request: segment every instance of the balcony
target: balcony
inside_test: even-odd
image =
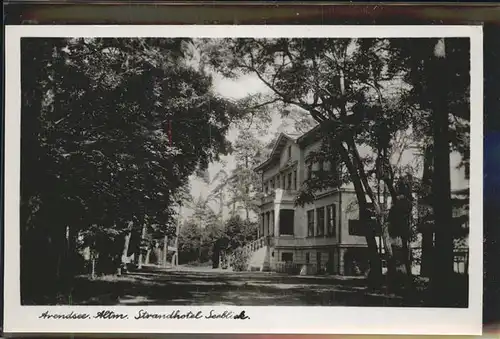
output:
[[[262,205],[274,202],[276,194],[275,195],[275,190],[272,190],[268,192],[262,192],[260,203]]]
[[[278,196],[279,201],[281,201],[294,202],[298,192],[297,190],[286,190],[278,188],[278,189],[271,190],[267,192],[263,192],[260,199],[260,204],[262,205],[270,203],[273,203]]]
[[[281,189],[276,189],[276,195],[279,196],[280,196],[281,193],[281,197],[280,201],[287,201],[294,202],[298,192],[297,190],[285,189],[287,190]]]

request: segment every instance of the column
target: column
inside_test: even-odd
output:
[[[274,217],[274,235],[275,237],[279,237],[280,233],[279,232],[279,210],[280,206],[279,204],[275,204],[275,207],[274,212],[275,210]]]
[[[259,236],[258,236],[259,238],[264,236],[264,225],[266,216],[263,212],[261,215],[259,229]]]
[[[267,212],[266,211],[265,216],[264,230],[263,235],[264,237],[268,236],[269,232],[269,212]]]

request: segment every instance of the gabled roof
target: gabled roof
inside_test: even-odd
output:
[[[279,160],[280,155],[283,149],[289,141],[296,142],[299,136],[300,135],[297,135],[281,133],[278,137],[268,158],[268,159],[254,169],[254,171],[259,171],[263,169],[274,162],[274,161]]]
[[[319,133],[318,133],[320,130],[320,124],[316,125],[316,126],[300,136],[297,140],[297,143],[303,145],[315,140],[320,137]]]

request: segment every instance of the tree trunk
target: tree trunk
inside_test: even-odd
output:
[[[91,279],[95,279],[96,277],[96,271],[95,269],[96,263],[94,255],[92,258],[91,265]]]
[[[182,203],[179,207],[179,219],[177,222],[176,227],[176,231],[175,246],[175,252],[173,255],[172,260],[172,264],[176,267],[178,266],[179,258],[179,246],[178,248],[179,241],[180,229],[181,225],[181,221],[180,217],[182,214]]]
[[[94,244],[93,248],[90,249],[91,265],[91,279],[95,279],[96,277],[96,252],[94,248],[95,248],[95,244]]]
[[[250,188],[248,184],[246,184],[245,191],[246,196],[245,197],[245,207],[246,217],[246,221],[249,222],[249,202]],[[245,158],[245,166],[248,171],[249,168],[249,162],[248,155],[246,155]]]
[[[379,204],[376,196],[368,181],[368,178],[353,138],[349,136],[347,143],[352,154],[353,162],[358,169],[360,180],[364,187],[366,193],[372,202],[375,215],[376,221],[380,228],[387,259],[388,270],[388,274],[391,290],[396,291],[403,287],[407,293],[412,290],[411,277],[411,270],[407,270],[410,265],[409,259],[410,255],[408,246],[409,220],[403,218],[397,221],[399,230],[405,230],[400,234],[392,234],[389,224],[385,221],[384,212]],[[392,174],[386,175],[385,185],[391,193],[393,205],[397,198],[395,190],[393,185]],[[385,163],[389,166],[388,159],[383,159]],[[374,231],[374,240],[376,236],[375,229]]]
[[[143,253],[143,243],[146,239],[146,235],[147,229],[146,222],[144,222],[142,228],[141,236],[140,241],[140,250],[138,260],[138,268],[141,269],[143,265],[144,256]]]
[[[391,241],[392,255],[388,260],[388,270],[390,290],[397,293],[403,292],[409,295],[412,289],[412,281],[410,265],[410,256],[408,244],[408,236],[400,234],[402,230],[405,234],[409,228],[404,217],[394,217],[389,221]],[[393,211],[398,208],[394,205],[391,208],[391,213],[398,213]]]
[[[392,257],[392,247],[391,245],[392,241],[388,229],[387,225],[383,219],[383,212],[368,181],[367,176],[358,151],[353,139],[349,139],[349,143],[351,151],[353,155],[353,162],[357,166],[359,173],[360,179],[364,187],[366,193],[369,197],[373,204],[375,214],[377,221],[381,228],[381,232],[386,253],[389,258]]]
[[[68,273],[71,278],[73,278],[77,272],[82,268],[78,267],[77,254],[77,231],[76,227],[67,226],[69,227],[68,240],[68,251],[69,255],[68,260],[69,265],[68,269]]]
[[[128,229],[126,234],[125,234],[123,251],[122,252],[121,263],[122,265],[121,266],[125,268],[128,263],[128,255],[130,242],[132,230],[133,228],[133,223],[131,220],[128,225]]]
[[[421,260],[420,275],[426,277],[430,277],[431,275],[432,262],[434,242],[434,234],[432,224],[427,220],[431,213],[431,209],[429,203],[430,193],[429,189],[432,183],[432,177],[433,173],[432,166],[433,160],[432,145],[426,145],[424,152],[424,158],[422,184],[424,187],[424,191],[421,195],[422,202],[421,204],[423,211],[421,211],[424,217],[423,223],[421,221],[422,247]]]
[[[453,298],[449,293],[449,284],[453,282],[453,249],[452,222],[452,211],[451,196],[449,130],[447,95],[448,84],[445,83],[447,67],[445,44],[445,39],[440,39],[435,46],[434,55],[429,72],[431,74],[429,83],[431,87],[429,93],[433,93],[431,102],[432,106],[434,150],[434,174],[432,186],[433,200],[433,208],[435,220],[435,243],[433,275],[431,281],[432,299],[436,306],[449,306]]]
[[[168,236],[165,236],[164,238],[163,255],[163,266],[166,267],[167,265],[168,247]]]
[[[359,207],[359,216],[361,221],[367,226],[365,229],[365,238],[367,243],[369,256],[370,268],[368,276],[368,283],[370,288],[381,288],[382,284],[382,268],[380,254],[379,256],[376,240],[376,231],[373,227],[369,227],[369,219],[368,206],[364,189],[359,175],[349,156],[347,149],[340,143],[337,148],[339,151],[341,158],[348,170],[355,189]]]
[[[366,193],[369,197],[372,202],[377,223],[380,227],[381,233],[386,254],[388,261],[388,265],[390,265],[389,261],[390,262],[393,255],[392,244],[392,240],[388,228],[388,224],[385,222],[382,208],[378,203],[377,199],[368,181],[367,176],[358,151],[353,139],[350,139],[349,142],[351,151],[353,155],[353,161],[356,165],[360,174],[360,179],[364,187]]]
[[[224,228],[224,215],[223,213],[224,203],[223,199],[224,200],[223,188],[221,188],[220,195],[219,199],[220,199],[219,203],[220,205],[219,209],[220,207],[221,223],[221,230],[225,229]]]
[[[431,277],[433,251],[434,245],[434,235],[431,229],[426,229],[422,231],[422,247],[421,260],[420,275],[424,277]]]
[[[52,238],[52,252],[53,250],[56,258],[55,265],[55,273],[54,277],[57,284],[61,283],[64,279],[66,274],[67,273],[65,269],[67,266],[67,247],[66,226],[60,225],[56,225],[54,228]]]

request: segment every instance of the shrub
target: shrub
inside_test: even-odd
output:
[[[246,271],[248,268],[250,257],[250,253],[244,251],[240,249],[236,249],[234,252],[234,257],[233,255],[231,266],[233,267],[233,271]]]

